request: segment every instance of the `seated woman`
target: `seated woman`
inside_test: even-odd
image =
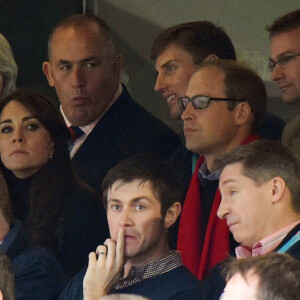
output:
[[[69,277],[73,275],[87,263],[89,253],[108,236],[107,221],[98,216],[103,216],[103,205],[99,196],[93,191],[82,183],[75,175],[72,168],[67,144],[69,134],[62,117],[54,105],[42,95],[34,92],[17,91],[0,101],[0,149],[2,164],[2,171],[6,179],[12,202],[12,208],[14,217],[23,221],[32,242],[48,248],[60,262]]]
[[[15,89],[15,83],[16,83],[18,67],[17,66],[10,46],[8,42],[4,36],[0,33],[0,99],[4,98],[5,97]]]
[[[12,216],[10,199],[5,180],[0,172],[0,300],[1,298],[1,291],[3,292],[4,300],[9,299],[23,300],[26,299],[37,299],[50,300],[57,299],[65,284],[65,275],[61,266],[53,256],[46,249],[39,246],[30,245],[28,237],[26,233],[23,229],[22,223],[18,220],[14,220]],[[11,264],[7,261],[9,257]]]

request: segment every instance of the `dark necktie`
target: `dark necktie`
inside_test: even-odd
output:
[[[69,149],[70,153],[72,149],[73,149],[75,141],[81,136],[85,133],[78,127],[76,126],[70,126],[69,128],[68,126],[69,133],[70,131],[71,138],[68,143]]]
[[[84,133],[79,127],[75,126],[71,126],[67,128],[69,129],[71,136],[71,141],[75,142],[78,138],[82,136]]]

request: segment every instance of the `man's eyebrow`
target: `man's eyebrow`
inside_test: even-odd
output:
[[[292,54],[296,51],[292,50],[287,50],[277,56],[277,58],[281,57],[288,54]],[[276,61],[271,57],[269,57],[269,61]]]
[[[231,179],[228,179],[222,182],[220,182],[220,185],[226,185],[230,183],[234,183],[235,181],[236,180],[229,178]]]
[[[169,60],[162,65],[162,69],[163,68],[169,67],[167,66],[175,61],[175,59],[171,59]]]
[[[80,60],[81,64],[82,63],[90,61],[99,61],[99,57],[98,59],[96,56],[93,56]]]
[[[141,196],[134,198],[130,200],[130,202],[134,202],[135,203],[141,201],[141,200],[145,200],[151,202],[151,200],[146,196]],[[112,202],[117,203],[121,203],[122,201],[118,199],[112,198],[113,199],[109,199],[108,198],[107,203]]]
[[[36,117],[32,116],[27,116],[29,117],[24,117],[22,120],[23,122],[31,119],[38,119]],[[0,125],[6,123],[12,123],[12,120],[11,119],[7,119],[2,121],[1,120]]]

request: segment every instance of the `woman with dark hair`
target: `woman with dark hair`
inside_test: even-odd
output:
[[[27,228],[32,242],[48,248],[59,260],[69,276],[73,275],[83,267],[87,261],[88,253],[93,250],[108,234],[106,221],[100,218],[102,206],[101,199],[95,192],[81,182],[74,173],[71,164],[68,148],[69,133],[61,115],[54,105],[46,97],[31,91],[17,91],[0,101],[0,149],[2,164],[2,170],[7,181],[12,201],[14,217],[21,220]]]

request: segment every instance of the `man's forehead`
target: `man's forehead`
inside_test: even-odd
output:
[[[225,166],[220,175],[220,185],[223,185],[230,182],[234,182],[238,180],[241,176],[244,176],[242,170],[243,172],[243,164],[240,162],[236,162],[238,163],[229,164]]]
[[[186,93],[190,98],[198,94],[201,94],[207,96],[218,97],[214,93],[220,94],[225,94],[225,85],[224,83],[225,75],[223,71],[217,67],[213,65],[210,65],[199,68],[201,69],[196,70],[190,79],[188,85]],[[218,95],[219,98],[223,95]]]
[[[117,199],[120,201],[125,201],[132,200],[136,198],[146,197],[147,198],[151,198],[151,200],[160,202],[157,198],[153,190],[152,184],[148,181],[144,181],[139,179],[137,179],[130,182],[125,182],[121,180],[119,180],[113,183],[111,187],[109,188],[107,197],[108,201],[111,199]]]
[[[271,44],[270,46],[271,50],[271,56],[273,59],[283,54],[291,52],[299,52],[300,50],[300,27],[299,27],[287,32],[278,33],[271,38]]]
[[[79,26],[73,26],[59,27],[54,33],[50,45],[51,49],[51,53],[59,54],[61,50],[66,49],[71,46],[78,47],[78,52],[85,49],[87,50],[94,49],[94,51],[99,51],[104,49],[108,47],[109,43],[104,36],[102,32],[100,32],[96,24],[90,23],[91,24],[86,24]]]
[[[191,54],[185,49],[179,45],[173,43],[165,47],[165,49],[157,56],[156,61],[156,67],[160,67],[164,65],[166,63],[172,60],[178,60],[182,59],[183,54],[186,58],[190,59],[191,62],[193,62],[193,58]]]

